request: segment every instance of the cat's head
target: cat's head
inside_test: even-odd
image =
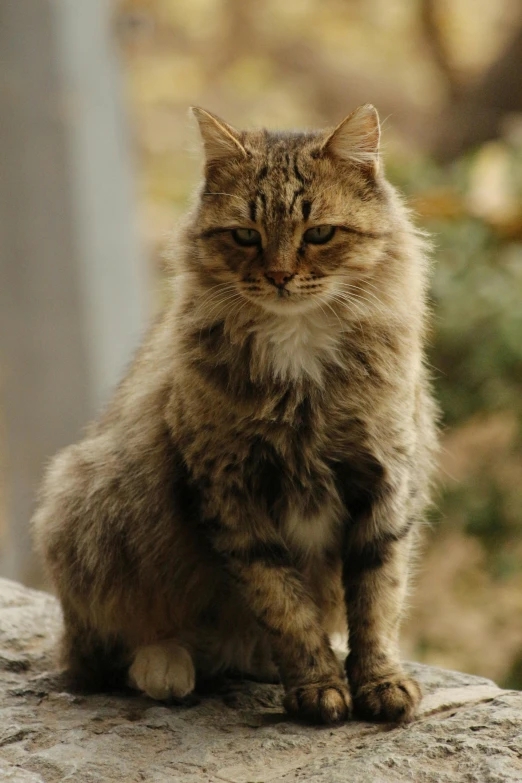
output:
[[[205,152],[205,177],[193,230],[193,239],[197,249],[193,256],[203,275],[233,304],[247,300],[271,312],[294,312],[334,300],[341,301],[349,299],[362,281],[371,278],[389,239],[393,221],[389,195],[390,191],[380,170],[379,151],[380,128],[377,112],[370,104],[358,108],[333,130],[301,133],[256,131],[239,131],[203,109],[193,108],[202,135]]]

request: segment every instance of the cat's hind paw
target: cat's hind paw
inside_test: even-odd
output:
[[[191,655],[186,649],[173,640],[161,643],[140,647],[136,650],[133,662],[129,669],[129,681],[131,686],[157,700],[176,700],[185,699],[195,688],[195,670]]]
[[[415,716],[416,711],[422,697],[422,693],[419,685],[414,679],[408,678],[403,675],[399,675],[367,683],[353,690],[354,711],[356,716],[367,720],[398,723],[411,721]]]
[[[310,684],[293,688],[286,693],[284,700],[284,707],[290,715],[315,723],[333,724],[349,719],[351,712],[351,699],[349,689],[343,681],[329,681],[324,683]]]

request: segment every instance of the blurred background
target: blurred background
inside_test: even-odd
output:
[[[437,492],[404,631],[404,654],[409,658],[487,676],[508,687],[522,688],[522,10],[519,0],[219,0],[53,0],[1,0],[0,19],[0,573],[40,587],[44,578],[30,551],[27,526],[44,463],[58,448],[76,439],[117,382],[149,318],[165,301],[165,254],[171,230],[185,208],[200,171],[195,134],[186,116],[189,104],[203,105],[238,127],[312,128],[335,124],[360,103],[375,103],[384,124],[384,156],[389,179],[406,193],[419,223],[434,237],[433,320],[429,359],[443,414],[443,446]]]

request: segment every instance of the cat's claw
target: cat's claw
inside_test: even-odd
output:
[[[350,692],[346,684],[341,681],[328,681],[326,682],[306,685],[293,688],[286,693],[284,700],[284,707],[290,715],[312,722],[328,724],[341,722],[348,719],[351,714],[351,699]]]
[[[414,717],[422,695],[420,687],[416,680],[398,675],[371,682],[353,689],[354,711],[357,717],[373,721],[393,722],[395,723],[411,721]]]

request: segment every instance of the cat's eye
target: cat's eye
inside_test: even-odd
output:
[[[331,240],[335,234],[336,228],[335,226],[327,225],[318,225],[320,226],[315,226],[308,229],[304,232],[303,239],[306,243],[313,244],[324,244]]]
[[[233,229],[231,233],[236,243],[242,246],[252,246],[261,245],[261,235],[257,230],[246,228],[240,228],[236,229]]]

